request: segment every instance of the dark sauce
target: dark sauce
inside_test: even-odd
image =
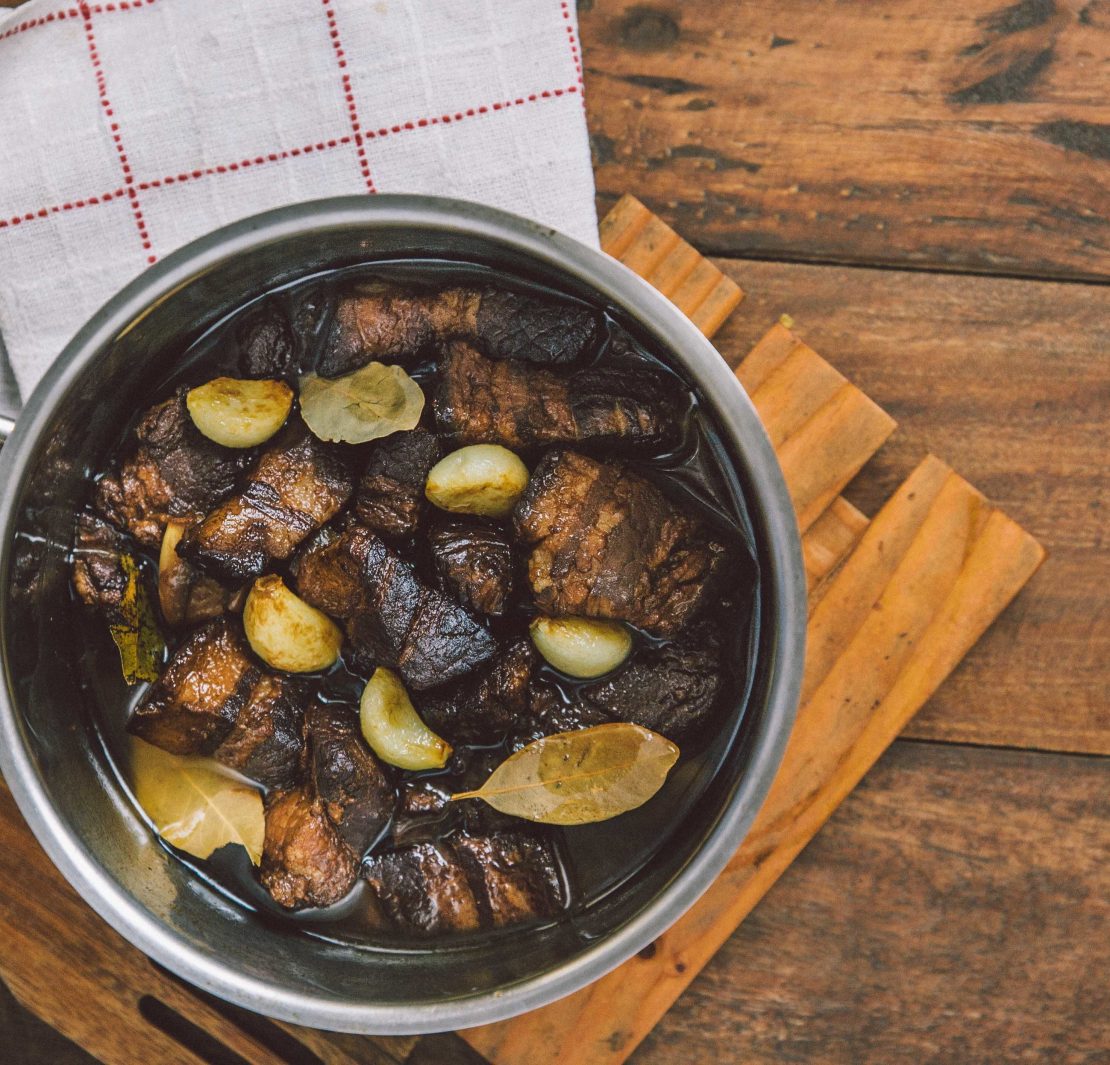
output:
[[[726,675],[717,707],[700,734],[685,739],[681,757],[659,794],[644,806],[608,823],[551,829],[568,907],[558,919],[575,923],[593,905],[633,877],[667,846],[730,752],[743,726],[752,677],[760,609],[752,533],[742,492],[726,448],[705,405],[662,355],[639,344],[614,352],[609,333],[589,359],[606,366],[648,364],[673,376],[675,393],[686,406],[681,444],[664,454],[622,454],[620,458],[655,483],[684,509],[695,511],[733,547],[737,570],[708,616],[723,638],[722,669]],[[502,287],[551,293],[552,289],[468,263],[424,260],[380,262],[303,279],[244,306],[197,338],[184,338],[181,351],[164,353],[167,373],[149,403],[160,401],[181,385],[195,386],[219,375],[240,376],[235,328],[262,300],[278,302],[305,341],[301,370],[312,369],[329,324],[331,295],[353,279],[378,278],[415,285],[494,282]],[[423,950],[448,948],[452,938],[416,939],[381,925],[367,884],[361,880],[349,896],[334,906],[291,913],[278,906],[260,885],[246,852],[230,846],[201,861],[162,842],[163,847],[212,887],[261,920],[303,934],[376,949]],[[127,791],[130,740],[124,726],[145,688],[126,688],[119,674],[118,659],[103,619],[81,609],[77,600],[81,676],[94,710],[96,735],[118,779]],[[437,816],[404,817],[397,814],[368,854],[402,843],[448,837],[458,829],[459,809],[450,805]],[[450,794],[450,783],[471,758],[489,759],[493,766],[513,749],[507,739],[494,747],[460,747],[446,769],[422,773],[391,769],[396,784],[421,780]],[[316,680],[320,700],[356,708],[368,675],[343,659]],[[484,619],[496,637],[524,634],[535,609],[520,595],[503,617]],[[578,687],[598,681],[573,681],[543,663],[538,672],[570,704]],[[157,558],[135,542],[130,544],[152,589],[156,585]],[[431,581],[431,561],[424,544],[400,550]],[[430,396],[436,370],[433,362],[409,370]],[[636,631],[633,650],[666,642]],[[166,630],[168,658],[186,633]],[[611,449],[574,446],[599,458],[613,458]],[[124,445],[145,406],[119,436],[117,451]],[[543,450],[523,450],[520,455],[531,469]],[[607,310],[606,319],[636,333],[632,325]]]

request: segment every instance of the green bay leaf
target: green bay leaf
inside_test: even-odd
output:
[[[125,553],[120,556],[120,565],[127,578],[127,584],[109,630],[120,655],[122,671],[127,684],[157,681],[164,645],[164,641],[137,562],[133,556]]]

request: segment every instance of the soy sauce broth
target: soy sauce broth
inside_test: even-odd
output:
[[[736,573],[707,616],[722,637],[723,689],[706,728],[680,745],[683,754],[660,792],[649,803],[614,820],[590,825],[546,829],[554,843],[568,907],[558,919],[577,925],[604,896],[619,889],[667,847],[726,759],[744,725],[759,630],[760,604],[752,530],[742,490],[724,443],[702,398],[695,394],[662,353],[637,344],[632,351],[613,352],[608,335],[589,360],[600,366],[646,364],[670,374],[685,411],[681,443],[669,452],[622,454],[619,458],[651,480],[684,509],[695,512],[733,547]],[[573,297],[475,264],[432,260],[395,260],[374,263],[306,278],[247,303],[199,337],[187,339],[180,351],[165,353],[167,373],[149,400],[120,434],[117,453],[148,406],[169,396],[180,384],[192,387],[221,375],[240,376],[234,330],[265,299],[282,305],[295,329],[306,336],[305,371],[313,366],[330,321],[329,295],[352,281],[378,279],[417,286],[473,283]],[[244,850],[227,846],[207,860],[195,859],[160,840],[161,846],[216,890],[268,924],[277,924],[292,932],[376,949],[441,950],[464,938],[509,932],[529,925],[512,926],[503,932],[415,938],[384,925],[367,884],[361,879],[349,896],[334,906],[291,913],[278,906],[260,884]],[[130,738],[124,727],[133,708],[140,702],[146,686],[126,687],[105,620],[82,608],[74,595],[82,684],[92,706],[95,735],[114,773],[128,793]],[[318,698],[356,708],[368,677],[343,658],[325,674],[305,675],[318,686]],[[391,831],[402,830],[404,841],[450,837],[459,818],[450,805],[441,820],[402,825],[397,816],[368,854],[391,846]],[[524,635],[534,609],[525,602],[500,618],[483,618],[495,636]],[[573,682],[541,661],[537,674],[555,685],[563,701],[573,700],[576,688],[597,680]],[[157,557],[132,541],[130,545],[151,588],[157,579]],[[493,747],[455,747],[461,758],[496,756],[493,765],[512,750],[506,743]],[[430,398],[436,366],[429,362],[409,371]],[[412,772],[390,769],[396,781],[446,779],[446,771]],[[610,449],[582,444],[574,448],[601,459],[614,457]],[[164,627],[168,658],[189,629],[176,634]],[[644,632],[636,632],[633,649],[664,642]],[[521,457],[531,469],[544,449],[521,449]],[[635,337],[633,325],[606,308],[607,324],[620,323]],[[420,575],[429,580],[431,560],[415,557]],[[272,567],[285,576],[285,565]]]

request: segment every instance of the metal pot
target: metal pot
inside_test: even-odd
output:
[[[127,940],[192,984],[260,1013],[304,1025],[359,1033],[416,1034],[486,1024],[544,1005],[590,983],[640,950],[672,924],[714,880],[743,838],[767,793],[788,739],[801,681],[806,613],[804,573],[793,510],[775,455],[752,406],[719,354],[672,304],[618,262],[538,224],[472,204],[422,196],[332,199],[281,209],[227,227],[169,256],[112,299],[77,335],[35,390],[0,456],[0,573],[4,682],[0,689],[0,766],[19,807],[45,850],[82,897]],[[144,825],[111,772],[92,728],[75,663],[67,559],[75,513],[88,494],[87,476],[102,464],[132,411],[149,404],[169,357],[199,332],[263,291],[321,270],[394,257],[466,259],[546,282],[622,311],[683,370],[717,420],[748,503],[760,565],[762,617],[754,685],[742,728],[711,784],[662,852],[641,872],[575,923],[437,942],[424,949],[368,950],[327,942],[266,924],[226,900],[165,853]]]

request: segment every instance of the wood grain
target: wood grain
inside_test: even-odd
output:
[[[23,1007],[0,980],[0,1031],[7,1046],[19,1048],[11,1065],[96,1065],[96,1060],[29,1010]]]
[[[743,298],[742,289],[634,197],[626,193],[600,222],[599,233],[602,249],[631,269],[674,303],[708,337],[712,337]]]
[[[765,803],[739,851],[701,900],[657,941],[651,954],[636,958],[584,990],[524,1017],[460,1033],[496,1065],[615,1065],[624,1061],[807,843],[1040,564],[1044,553],[1033,539],[936,458],[926,458],[871,522],[855,549],[832,578],[810,618],[801,707],[784,759]]]
[[[880,760],[630,1059],[632,1065],[948,1065],[996,1065],[1007,1062],[1051,1062],[1057,1065],[1102,1065],[1110,1042],[1110,985],[1095,975],[1110,972],[1110,835],[1110,760],[898,742]]]
[[[861,511],[845,499],[838,497],[812,525],[802,539],[803,555],[807,578],[807,588],[809,595],[809,608],[811,612],[827,590],[827,581],[854,548],[868,526],[869,520]]]
[[[1110,68],[1110,9],[1104,0],[938,0],[890,0],[882,4],[826,4],[803,0],[757,3],[596,0],[580,6],[588,114],[602,211],[629,188],[700,249],[756,257],[878,263],[1039,276],[1109,277],[1110,267],[1110,98],[1104,89]]]
[[[896,425],[893,419],[781,323],[765,334],[737,368],[736,375],[751,398],[778,457],[795,508],[800,532],[806,532],[890,435]]]
[[[936,451],[1046,546],[1050,557],[1018,601],[1002,616],[906,730],[911,737],[1110,755],[1110,559],[1106,532],[1110,488],[1110,291],[1100,286],[915,274],[898,271],[719,261],[747,290],[746,300],[713,341],[733,365],[783,312],[790,312],[797,333],[898,420],[899,429],[845,492],[864,513],[874,513],[925,450]]]

